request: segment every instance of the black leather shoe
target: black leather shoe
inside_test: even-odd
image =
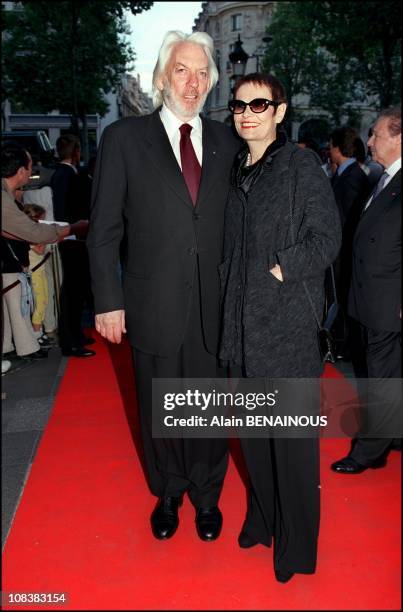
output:
[[[84,347],[73,347],[69,349],[62,350],[62,355],[64,356],[83,357],[87,357],[92,356],[96,354],[95,351],[88,349]]]
[[[221,512],[217,506],[209,508],[197,508],[195,523],[196,521],[197,532],[200,538],[204,541],[212,541],[218,538],[221,531],[223,520]]]
[[[48,357],[48,351],[43,348],[42,348],[37,351],[30,354],[25,355],[21,356],[23,360],[24,359],[30,359],[34,360],[46,358]]]
[[[275,576],[278,582],[285,583],[289,581],[294,575],[294,573],[293,572],[281,571],[275,570]]]
[[[258,544],[258,542],[251,538],[243,531],[242,530],[238,537],[238,543],[241,548],[250,548]]]
[[[369,468],[375,469],[383,467],[386,465],[386,459],[384,458],[378,460],[369,465],[363,465],[359,463],[351,457],[347,456],[347,457],[335,462],[331,465],[331,469],[336,472],[340,473],[351,474],[358,474],[364,471]]]
[[[159,498],[159,500],[156,507],[151,515],[151,523],[153,534],[157,539],[168,539],[172,537],[176,531],[179,525],[178,508],[180,506],[181,502],[180,498],[176,497],[168,497]]]

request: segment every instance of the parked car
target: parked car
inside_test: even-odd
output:
[[[2,144],[6,141],[13,141],[18,143],[28,150],[32,156],[40,161],[44,167],[53,168],[56,162],[55,157],[55,152],[45,131],[41,130],[24,131],[5,131],[1,133]]]

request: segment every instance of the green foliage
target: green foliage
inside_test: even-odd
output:
[[[11,100],[15,108],[24,108],[40,112],[47,112],[57,109],[72,116],[75,120],[89,113],[105,114],[108,106],[102,94],[117,86],[120,75],[128,69],[128,64],[134,60],[134,53],[125,38],[129,33],[123,14],[124,10],[129,9],[135,14],[150,8],[153,2],[141,2],[102,0],[62,0],[57,2],[37,0],[33,2],[22,1],[23,10],[3,12],[3,28],[6,32],[3,44],[3,72],[4,84],[3,95]]]
[[[272,38],[265,55],[263,68],[273,72],[285,84],[290,101],[297,94],[306,94],[308,108],[329,113],[338,125],[344,117],[351,124],[360,124],[356,104],[368,100],[377,110],[400,101],[401,33],[401,23],[399,13],[400,3],[395,0],[354,2],[344,0],[324,2],[302,0],[298,2],[278,2],[271,24],[267,31]],[[289,112],[289,121],[297,118],[291,105]]]

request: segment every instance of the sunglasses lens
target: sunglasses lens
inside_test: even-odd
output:
[[[250,107],[253,112],[257,113],[264,112],[268,107],[268,105],[267,100],[263,99],[255,99],[250,102]]]
[[[232,100],[229,104],[230,111],[235,114],[239,114],[244,112],[246,105],[243,101],[237,100]]]

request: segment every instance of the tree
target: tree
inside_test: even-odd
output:
[[[79,120],[81,120],[84,158],[88,158],[88,148],[86,118],[88,113],[98,113],[102,116],[107,112],[108,105],[103,95],[117,86],[120,77],[134,58],[134,53],[124,38],[129,32],[124,17],[124,10],[130,9],[134,14],[150,8],[153,2],[142,2],[103,0],[63,0],[58,2],[37,0],[22,2],[22,10],[7,12],[3,10],[5,35],[3,46],[3,69],[5,94],[17,108],[28,108],[32,111],[47,112],[57,109],[70,115],[74,132],[79,134]]]
[[[306,94],[310,100],[309,104],[313,108],[325,111],[331,115],[335,124],[339,124],[346,116],[349,123],[359,125],[357,103],[370,99],[378,110],[397,102],[400,98],[400,52],[401,30],[399,12],[400,4],[395,0],[352,2],[341,0],[321,3],[303,0],[299,2],[286,2],[278,3],[271,23],[267,30],[272,39],[264,59],[264,69],[271,70],[284,82],[290,100],[298,94]],[[291,104],[289,121],[296,118]]]

